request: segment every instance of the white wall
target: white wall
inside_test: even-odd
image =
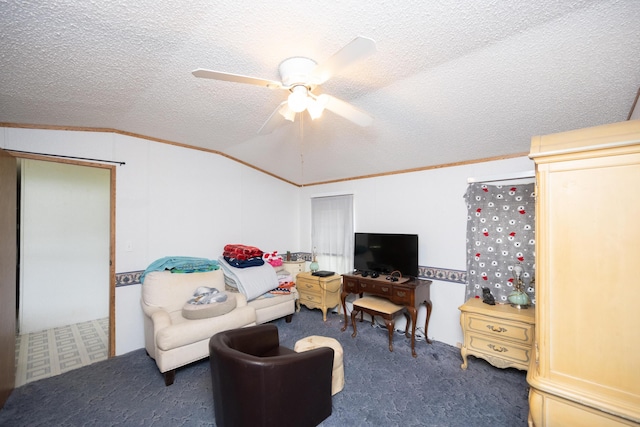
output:
[[[217,258],[225,243],[242,243],[255,245],[267,251],[310,251],[310,196],[354,193],[356,231],[418,233],[420,238],[419,261],[422,266],[461,270],[466,270],[466,208],[463,197],[469,177],[479,177],[533,170],[533,162],[526,157],[300,188],[295,187],[221,156],[208,153],[111,133],[1,128],[0,147],[4,148],[124,161],[126,165],[117,167],[116,272],[141,270],[157,258],[170,255],[184,255]],[[429,330],[430,338],[453,345],[461,341],[458,306],[464,302],[464,285],[434,280],[431,290],[433,309]],[[116,288],[116,353],[120,354],[143,347],[142,313],[139,305],[140,285]],[[424,320],[424,309],[419,312],[418,325]]]
[[[301,188],[300,196],[301,246],[303,250],[310,251],[311,228],[310,219],[310,197],[334,194],[354,194],[355,212],[355,231],[364,232],[412,233],[419,234],[419,265],[439,268],[466,271],[466,207],[463,197],[467,187],[467,177],[485,177],[534,170],[534,164],[528,157],[510,159],[379,177]],[[433,308],[429,326],[428,336],[432,339],[454,345],[462,341],[458,307],[464,303],[464,284],[434,280],[430,290]],[[423,325],[427,310],[420,308],[417,326]],[[399,319],[397,326],[403,329],[404,323]]]
[[[221,255],[223,246],[228,243],[242,243],[255,245],[267,251],[298,250],[299,234],[298,188],[266,175],[219,155],[112,133],[0,128],[2,148],[119,161],[127,163],[116,168],[116,272],[144,270],[151,262],[163,256],[182,255],[215,258]],[[140,284],[116,288],[116,354],[122,354],[144,346],[142,314],[139,303]]]

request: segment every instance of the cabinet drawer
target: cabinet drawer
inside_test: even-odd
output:
[[[321,295],[322,291],[322,290],[317,282],[311,282],[304,280],[299,280],[297,284],[296,285],[298,289],[298,290],[301,294],[304,293],[306,294],[311,293],[319,295]]]
[[[533,325],[521,323],[515,323],[500,319],[473,314],[466,314],[466,330],[470,332],[476,332],[489,335],[501,339],[506,339],[515,341],[525,345],[531,345],[533,341]]]
[[[322,305],[322,295],[313,293],[300,293],[299,298],[300,303],[303,304],[307,305],[309,307],[314,306],[321,307]]]
[[[465,339],[467,347],[472,354],[480,352],[488,355],[492,357],[498,358],[522,364],[528,367],[531,359],[531,347],[523,347],[499,340],[493,340],[489,337],[484,335],[469,334]]]
[[[310,286],[314,286],[319,287],[319,283],[318,280],[312,279],[307,278],[302,275],[298,275],[297,278],[297,283],[304,284]]]
[[[295,276],[300,273],[304,271],[304,263],[292,262],[284,262],[283,265],[284,269],[289,272]]]

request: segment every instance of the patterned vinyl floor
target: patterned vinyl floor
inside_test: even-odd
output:
[[[16,387],[41,379],[57,375],[108,358],[108,319],[105,318],[33,333],[18,335],[16,341]]]

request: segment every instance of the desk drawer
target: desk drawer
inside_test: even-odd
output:
[[[471,332],[476,332],[494,337],[498,339],[506,339],[515,341],[523,345],[531,345],[533,341],[533,325],[521,323],[516,323],[501,319],[493,318],[475,314],[466,314],[466,320],[467,324],[465,329]]]
[[[492,340],[489,336],[477,335],[472,333],[467,336],[465,340],[470,354],[481,353],[485,354],[489,356],[517,363],[524,365],[525,369],[529,366],[531,359],[531,347],[523,347],[499,340]]]
[[[401,305],[412,305],[412,301],[411,298],[413,294],[412,290],[410,289],[399,287],[393,287],[393,300],[396,304]]]
[[[350,278],[346,277],[344,277],[343,281],[343,285],[345,292],[354,293],[360,293],[358,280],[354,280]]]
[[[382,296],[391,296],[392,292],[392,286],[386,283],[382,282],[378,283],[374,282],[367,282],[365,283],[360,283],[360,291]]]

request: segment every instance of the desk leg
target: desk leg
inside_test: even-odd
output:
[[[348,320],[346,307],[346,303],[345,303],[348,292],[343,291],[341,294],[341,302],[344,315],[344,324],[340,331],[344,332],[347,329],[348,325]]]
[[[351,314],[351,320],[353,328],[352,338],[353,337],[354,339],[357,335],[356,318],[355,320],[357,313],[357,309],[354,309]]]
[[[406,321],[405,333],[405,337],[410,338],[409,331],[409,327],[411,320],[409,315],[407,311],[406,310],[402,312],[405,317]]]
[[[395,323],[393,319],[393,317],[389,318],[391,319],[383,318],[385,324],[388,331],[389,347],[389,351],[393,353],[393,336]]]
[[[415,350],[415,334],[417,318],[417,311],[415,307],[406,307],[410,315],[411,319],[412,326],[411,337],[411,345],[412,355],[415,359],[417,356],[417,354]]]
[[[424,332],[425,334],[425,339],[428,344],[432,344],[432,342],[428,337],[428,327],[429,321],[431,314],[432,309],[432,305],[431,301],[424,301],[426,308],[426,316]]]

